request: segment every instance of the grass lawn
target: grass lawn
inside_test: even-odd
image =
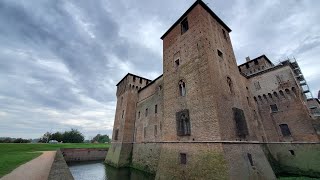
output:
[[[36,152],[39,151],[45,151],[56,150],[60,148],[106,148],[110,146],[109,144],[96,144],[76,143],[54,144],[26,144],[4,143],[0,143],[0,178],[6,174],[7,174],[20,165],[25,163],[35,158],[42,154],[41,152]]]

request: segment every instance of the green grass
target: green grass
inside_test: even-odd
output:
[[[60,148],[106,148],[110,146],[109,144],[94,144],[76,143],[70,144],[72,143],[58,144],[23,144],[3,143],[5,144],[0,144],[0,178],[6,174],[10,172],[20,165],[25,163],[37,157],[43,153],[37,151],[45,151],[56,150]]]

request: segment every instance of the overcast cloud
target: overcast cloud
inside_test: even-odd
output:
[[[72,128],[77,128],[89,138],[98,133],[111,134],[112,130],[116,100],[115,91],[117,82],[128,72],[152,79],[162,74],[162,42],[160,38],[167,29],[190,7],[194,0],[176,0],[173,4],[171,0],[154,1],[146,0],[119,0],[115,1],[105,0],[88,1],[84,0],[33,0],[29,1],[17,0],[0,0],[0,136],[35,138],[39,137],[47,131],[63,131]],[[308,0],[285,1],[275,0],[262,1],[256,0],[205,0],[209,7],[232,29],[231,36],[238,64],[243,63],[246,56],[253,58],[265,54],[275,63],[287,57],[296,57],[309,84],[314,95],[320,88],[320,23],[320,1]]]

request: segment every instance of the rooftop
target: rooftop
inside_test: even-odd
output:
[[[202,6],[214,19],[216,19],[230,34],[231,30],[216,14],[201,0],[196,0],[196,1],[181,17],[168,29],[170,30],[167,30],[161,38],[163,40],[166,35],[178,24],[185,18],[187,14],[193,10],[198,4]]]

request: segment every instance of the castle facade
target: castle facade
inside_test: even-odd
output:
[[[287,172],[292,173],[298,171],[302,174],[312,171],[314,176],[320,176],[320,165],[314,161],[320,162],[320,151],[319,141],[320,135],[319,100],[312,97],[297,62],[289,59],[275,65],[264,55],[253,59],[248,58],[244,64],[237,65],[229,33],[232,31],[203,1],[197,0],[169,29],[161,38],[163,42],[163,75],[153,80],[128,73],[117,85],[117,104],[112,139],[112,145],[106,158],[106,162],[116,167],[129,166],[156,174],[156,179],[275,179],[277,173]],[[309,163],[302,165],[299,160],[303,159]]]

